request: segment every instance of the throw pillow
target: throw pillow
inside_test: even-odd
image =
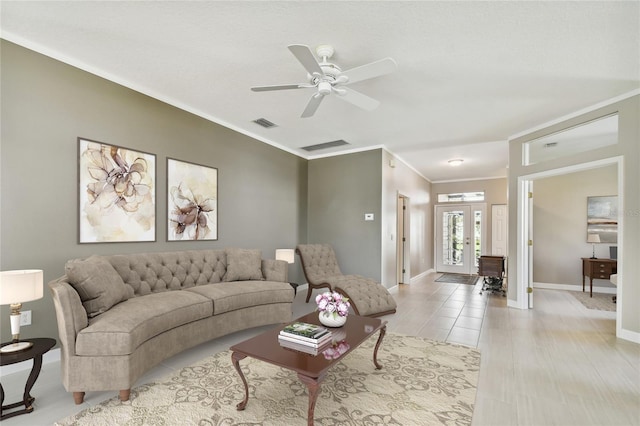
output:
[[[261,267],[261,250],[239,249],[226,249],[227,265],[226,273],[224,277],[224,282],[234,281],[257,280],[261,280],[263,279]]]
[[[87,313],[88,317],[94,317],[105,312],[116,304],[128,299],[128,292],[125,284],[122,279],[109,262],[96,256],[92,256],[86,259],[79,259],[68,261],[65,266],[65,271],[70,283],[78,293]]]

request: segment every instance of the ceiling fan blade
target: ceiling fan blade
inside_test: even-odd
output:
[[[346,101],[356,106],[368,111],[374,110],[376,108],[380,105],[380,102],[370,97],[352,89],[345,87],[341,87],[340,89],[335,91],[339,94],[338,98]]]
[[[264,91],[283,90],[303,88],[309,88],[314,87],[314,86],[307,84],[289,84],[287,85],[276,85],[264,86],[252,87],[251,90],[257,92]]]
[[[303,118],[312,117],[318,108],[324,96],[318,93],[317,93],[312,96],[307,105],[301,116]]]
[[[319,64],[311,51],[308,46],[304,45],[289,45],[288,48],[303,66],[309,74],[313,75],[315,73],[320,75],[324,74]]]
[[[341,73],[341,76],[347,76],[349,81],[344,84],[351,84],[360,81],[373,78],[394,72],[397,68],[396,62],[391,58],[387,58],[347,70]]]

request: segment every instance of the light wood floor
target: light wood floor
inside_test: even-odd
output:
[[[472,425],[640,425],[640,345],[615,338],[615,312],[588,310],[567,291],[535,289],[533,310],[522,310],[506,308],[506,298],[498,295],[479,295],[477,287],[436,283],[432,281],[437,275],[432,275],[419,282],[400,288],[395,296],[400,306],[399,313],[389,320],[389,329],[396,332],[411,334],[477,347],[481,352],[481,370]]]
[[[499,295],[478,294],[479,287],[461,284],[438,283],[433,281],[440,274],[431,274],[419,281],[393,291],[398,304],[398,313],[385,317],[390,332],[421,336],[437,340],[477,347],[481,352],[481,369],[473,421],[475,425],[640,425],[640,346],[615,338],[615,313],[587,310],[566,291],[536,290],[534,310],[519,310],[506,308],[506,298]],[[25,425],[46,425],[114,396],[115,392],[89,392],[82,406],[74,405],[72,398],[61,385],[59,362],[46,363],[31,395],[36,396],[35,412],[3,421],[2,426]],[[233,334],[184,352],[165,361],[142,378],[139,383],[152,381],[193,363],[210,354],[220,351],[269,327],[265,327]],[[5,375],[1,379],[6,394],[5,404],[20,399],[28,371]],[[314,310],[313,304],[304,304],[305,288],[299,290],[294,305],[294,315],[299,316]]]

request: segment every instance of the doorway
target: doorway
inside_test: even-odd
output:
[[[533,308],[533,299],[535,294],[533,272],[535,259],[533,255],[536,242],[534,238],[533,219],[533,206],[535,198],[534,182],[541,179],[595,169],[613,165],[617,165],[617,190],[618,202],[621,207],[624,202],[623,193],[622,156],[605,159],[540,172],[518,177],[518,214],[517,261],[518,267],[516,293],[518,303],[510,303],[509,306],[522,309]],[[623,260],[620,250],[618,256],[618,285],[617,289],[618,295],[622,295],[622,277],[620,264]],[[624,219],[622,214],[618,219],[618,250],[622,246]],[[617,305],[616,323],[617,333],[621,323],[621,305]]]
[[[396,278],[397,284],[406,284],[410,283],[410,255],[408,231],[409,227],[409,198],[398,193],[397,206],[397,247],[396,251],[397,255],[396,264]]]
[[[479,204],[435,205],[436,213],[435,227],[436,241],[435,253],[436,255],[435,266],[437,272],[468,274],[477,274],[478,260],[486,245],[484,240],[486,209],[486,204]]]

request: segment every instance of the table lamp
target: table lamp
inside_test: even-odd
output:
[[[591,259],[596,259],[595,252],[595,243],[600,243],[600,238],[598,234],[590,234],[592,233],[588,234],[587,241],[588,243],[592,243],[592,255]]]
[[[10,305],[11,312],[10,317],[12,339],[12,343],[1,348],[0,352],[5,353],[15,352],[27,349],[34,345],[32,342],[19,342],[20,322],[20,311],[23,302],[25,302],[39,299],[43,297],[43,270],[14,270],[0,272],[0,305]]]
[[[295,254],[293,249],[276,249],[275,256],[276,260],[283,260],[287,262],[289,264],[293,264],[295,261]]]

